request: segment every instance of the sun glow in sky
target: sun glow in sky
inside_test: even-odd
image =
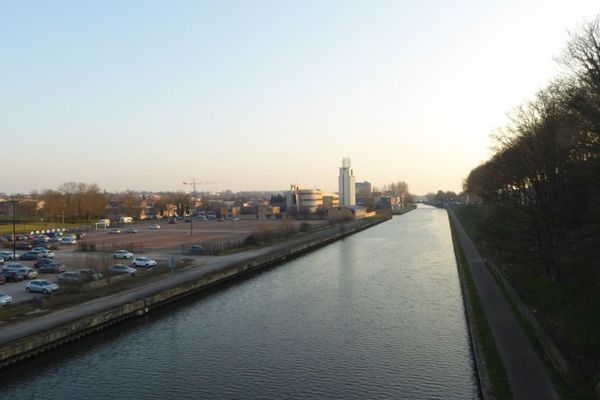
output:
[[[376,186],[399,180],[407,181],[412,193],[420,194],[441,189],[458,191],[470,170],[489,157],[490,133],[506,124],[506,115],[561,71],[554,58],[560,55],[568,39],[568,32],[600,12],[598,1],[283,1],[139,1],[21,1],[0,3],[0,134],[3,144],[0,192],[12,193],[55,188],[67,180],[94,183],[107,190],[189,190],[181,181],[217,181],[225,183],[199,185],[198,190],[284,190],[293,182],[336,192],[338,169],[344,156],[351,157],[357,181],[368,180]]]

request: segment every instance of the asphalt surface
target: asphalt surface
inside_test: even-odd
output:
[[[518,322],[508,301],[474,245],[464,230],[460,222],[452,210],[448,211],[455,225],[458,238],[464,250],[487,319],[507,374],[510,386],[515,399],[544,400],[559,399],[547,369],[533,348]]]
[[[190,236],[190,223],[169,224],[165,221],[159,223],[160,229],[149,229],[149,225],[157,221],[128,224],[120,228],[121,234],[109,234],[110,228],[88,232],[85,241],[97,243],[98,249],[117,247],[122,243],[123,248],[133,242],[143,247],[144,251],[135,255],[150,257],[158,262],[159,267],[166,265],[169,254],[177,247],[177,255],[181,256],[180,244],[187,248],[192,243],[201,243],[212,240],[230,240],[245,236],[258,230],[262,226],[270,226],[276,229],[281,226],[281,220],[267,220],[243,219],[238,221],[228,220],[223,222],[215,221],[197,221],[193,223],[194,236]],[[54,250],[55,256],[54,260],[63,263],[67,271],[75,271],[79,269],[93,269],[103,273],[107,263],[111,264],[130,264],[131,260],[112,259],[105,261],[106,254],[101,251],[95,252],[76,252],[78,245],[67,245],[55,244],[60,249]],[[0,286],[0,292],[10,295],[14,304],[30,300],[39,293],[27,293],[25,289],[28,280],[18,282],[8,282]],[[43,274],[39,273],[37,279],[46,279],[53,282],[58,283],[58,274]],[[5,265],[16,262],[32,268],[34,261],[18,261],[6,261]],[[139,231],[134,234],[125,233],[127,228],[134,228]],[[311,221],[312,224],[319,225],[323,221]],[[144,269],[139,269],[139,275],[144,273]],[[17,250],[17,254],[21,254],[26,251]],[[187,254],[185,257],[198,258]]]

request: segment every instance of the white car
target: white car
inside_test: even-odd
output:
[[[150,226],[149,224],[149,229],[153,230],[157,230],[160,229],[160,225],[156,224],[151,224]]]
[[[44,251],[39,251],[37,252],[39,257],[46,258],[53,258],[55,257],[55,253],[49,250],[45,249],[42,250]]]
[[[108,234],[120,234],[122,230],[114,228],[116,229],[110,229],[108,232]]]
[[[73,245],[77,243],[76,238],[72,236],[65,236],[60,240],[60,244],[67,245]]]
[[[115,259],[132,259],[134,256],[134,254],[126,250],[117,250],[113,252],[112,257]]]
[[[47,280],[31,280],[26,287],[26,292],[38,292],[46,294],[51,293],[59,289],[58,285]]]
[[[131,265],[133,267],[138,267],[149,268],[157,265],[156,261],[147,257],[135,257],[132,262]]]
[[[0,292],[0,305],[3,306],[10,304],[12,301],[12,297],[4,293]]]

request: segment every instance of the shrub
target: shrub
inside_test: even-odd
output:
[[[302,222],[300,226],[300,231],[303,232],[308,232],[311,228],[311,224],[306,222]]]
[[[246,237],[245,241],[244,239],[244,244],[247,246],[256,246],[260,244],[260,242],[261,242],[259,237],[258,234],[254,233]]]

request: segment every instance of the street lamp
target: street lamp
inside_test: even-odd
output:
[[[10,202],[13,206],[13,239],[12,237],[13,243],[13,260],[17,259],[16,258],[16,207],[19,201],[15,200],[11,200]]]

